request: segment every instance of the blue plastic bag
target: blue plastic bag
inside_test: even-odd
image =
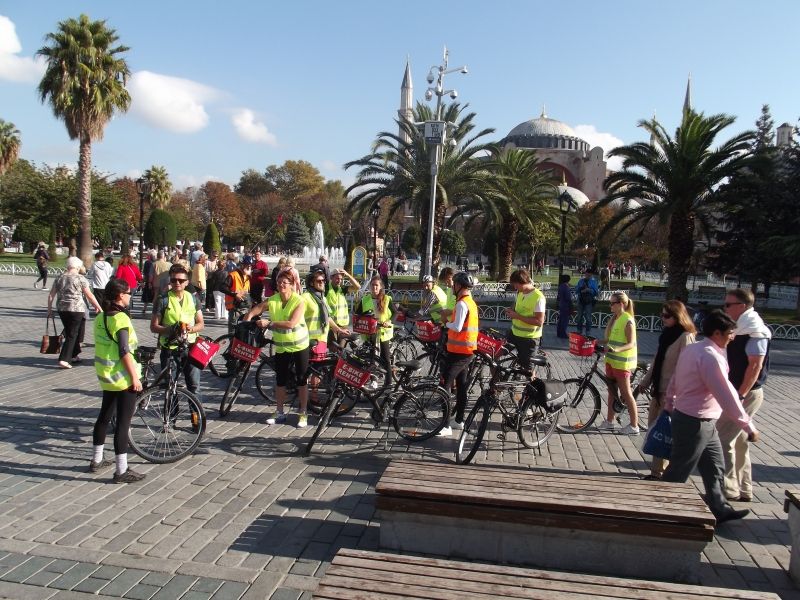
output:
[[[643,453],[656,457],[666,458],[670,457],[672,447],[671,420],[670,416],[666,411],[662,411],[654,425],[648,431],[643,448]]]

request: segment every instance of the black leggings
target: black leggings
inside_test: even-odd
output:
[[[288,384],[290,364],[294,363],[296,385],[303,388],[307,383],[309,360],[309,348],[298,351],[278,353],[275,356],[275,372],[276,386],[280,387],[284,387]]]
[[[467,401],[468,369],[473,359],[473,354],[461,354],[448,352],[445,356],[443,370],[444,389],[449,392],[453,384],[456,383],[456,401],[455,420],[459,423],[463,423]]]
[[[116,409],[117,419],[114,440],[114,450],[117,455],[127,453],[129,430],[137,399],[137,393],[129,390],[113,391],[103,390],[101,410],[93,429],[93,442],[95,446],[104,444],[108,425]]]
[[[36,282],[43,281],[42,286],[44,289],[47,285],[48,269],[40,265],[37,265],[38,270],[40,275]]]

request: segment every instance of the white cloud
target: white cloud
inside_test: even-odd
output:
[[[577,136],[589,143],[590,147],[600,146],[606,154],[607,165],[610,170],[620,170],[622,167],[622,159],[617,157],[609,159],[607,153],[612,149],[625,143],[611,133],[599,132],[594,125],[578,125],[574,127]]]
[[[206,175],[199,177],[189,174],[180,174],[172,178],[175,189],[181,190],[190,187],[198,188],[208,181],[212,181],[223,182],[220,177],[213,175]]]
[[[246,141],[256,143],[264,143],[271,146],[277,146],[277,141],[276,136],[268,130],[267,126],[261,121],[256,119],[256,115],[252,110],[245,108],[240,108],[233,111],[231,117],[231,121],[239,137]]]
[[[131,111],[154,126],[178,133],[193,133],[207,126],[209,118],[205,105],[221,96],[219,91],[211,87],[186,79],[168,76],[146,71],[140,71],[133,74],[127,87],[132,97]]]
[[[6,80],[18,82],[38,82],[45,70],[45,60],[41,57],[32,57],[18,56],[22,49],[20,41],[17,35],[14,23],[7,17],[0,15],[0,80]]]
[[[338,172],[341,170],[339,165],[333,161],[329,160],[323,160],[321,163],[321,170],[328,173],[334,172]]]

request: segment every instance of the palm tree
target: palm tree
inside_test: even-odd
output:
[[[608,176],[603,184],[608,195],[597,204],[601,207],[621,200],[621,209],[607,225],[604,232],[620,224],[619,233],[635,225],[641,227],[640,233],[654,219],[668,228],[668,298],[687,299],[686,283],[694,245],[696,227],[709,235],[715,189],[730,176],[752,163],[750,147],[755,134],[749,131],[738,134],[716,148],[712,147],[719,133],[735,121],[734,117],[722,114],[709,116],[685,108],[681,122],[672,139],[658,120],[641,121],[637,124],[650,134],[651,143],[640,142],[612,149],[609,155],[623,158],[623,169]]]
[[[21,142],[20,139],[20,133],[12,123],[0,119],[0,176],[18,159]]]
[[[377,203],[385,202],[388,206],[387,219],[406,206],[414,215],[421,215],[424,236],[428,218],[431,184],[431,146],[426,143],[423,134],[413,122],[403,119],[398,124],[411,141],[405,141],[399,134],[380,131],[370,154],[345,164],[345,168],[360,167],[355,183],[348,188],[347,193],[355,192],[348,207],[355,217],[363,216]],[[442,149],[442,158],[439,166],[434,224],[433,266],[437,267],[440,260],[441,238],[448,208],[458,200],[480,197],[488,192],[490,175],[483,162],[476,158],[489,152],[490,145],[476,143],[478,139],[491,133],[494,129],[484,129],[473,135],[475,113],[463,114],[468,106],[453,102],[444,108],[441,119],[454,124],[450,137],[456,145],[445,144]],[[436,119],[430,107],[419,102],[414,111],[414,122],[419,123]],[[423,262],[421,273],[426,271],[427,264]]]
[[[516,148],[503,152],[495,149],[493,158],[485,164],[494,176],[489,180],[490,188],[488,193],[460,201],[450,220],[465,216],[465,230],[478,218],[482,218],[485,231],[493,231],[498,241],[499,264],[496,275],[497,281],[507,281],[510,275],[520,231],[533,231],[536,222],[557,222],[558,210],[554,203],[557,192],[553,175],[550,170],[543,170],[535,152]]]
[[[132,99],[125,87],[130,73],[127,63],[119,56],[130,48],[115,43],[119,40],[115,30],[107,27],[105,21],[92,21],[83,13],[77,20],[71,18],[58,23],[57,31],[46,35],[46,45],[37,51],[37,55],[46,58],[46,70],[38,88],[41,102],[49,101],[55,116],[64,121],[70,139],[79,139],[78,186],[79,237],[78,248],[81,259],[90,264],[92,256],[91,207],[91,145],[93,140],[102,139],[105,126],[116,111],[127,112]]]
[[[149,198],[151,208],[166,209],[169,204],[171,199],[172,185],[165,167],[155,165],[145,171],[144,176],[151,184],[151,188]]]

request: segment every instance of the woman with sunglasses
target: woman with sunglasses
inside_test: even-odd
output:
[[[606,375],[609,380],[609,387],[607,404],[608,408],[607,418],[597,428],[601,430],[614,430],[615,424],[614,397],[612,387],[616,384],[621,398],[627,407],[630,415],[630,423],[619,431],[624,435],[639,435],[637,406],[632,394],[630,383],[631,374],[637,363],[637,351],[636,330],[633,301],[622,291],[615,291],[611,295],[609,302],[612,316],[606,328],[604,344],[606,353],[605,357]]]
[[[669,300],[663,304],[661,311],[662,325],[662,331],[659,337],[657,352],[651,367],[642,379],[637,388],[651,390],[651,397],[648,409],[648,429],[656,421],[664,406],[664,399],[667,387],[674,372],[679,356],[685,347],[695,342],[696,328],[684,304],[678,300]],[[650,480],[661,479],[668,462],[666,459],[654,456],[651,465],[651,473],[643,478]]]

